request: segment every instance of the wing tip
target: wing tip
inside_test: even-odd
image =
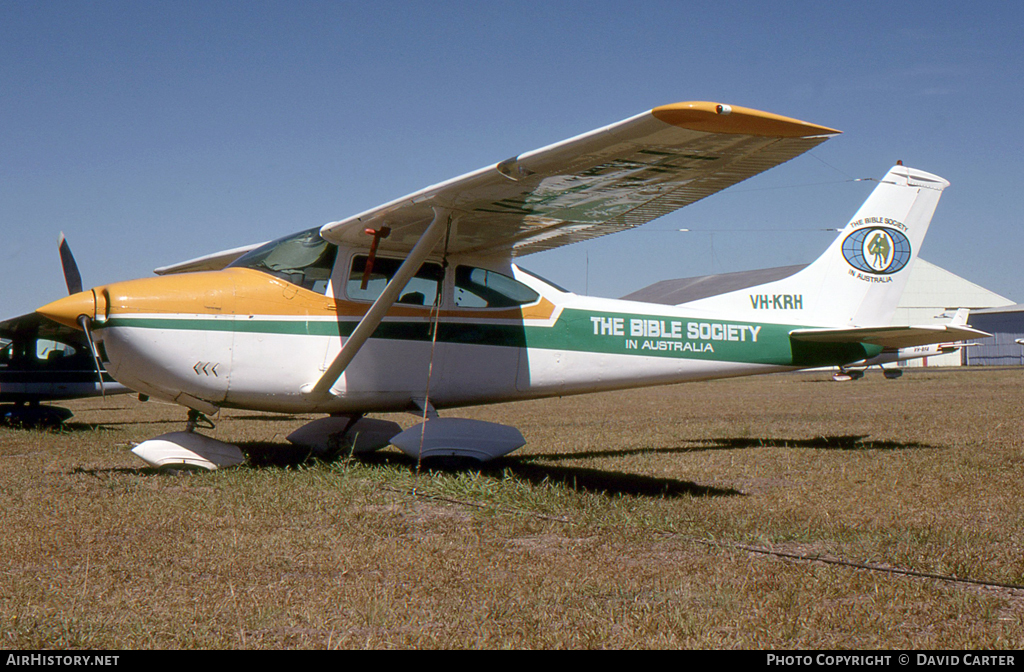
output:
[[[705,101],[690,101],[661,106],[652,109],[651,114],[661,121],[678,127],[705,132],[740,134],[770,137],[782,137],[789,138],[839,135],[842,131],[750,108]]]

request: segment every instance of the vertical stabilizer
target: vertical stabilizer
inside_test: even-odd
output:
[[[687,307],[744,314],[760,321],[795,323],[827,327],[880,326],[890,324],[942,192],[949,184],[946,180],[926,172],[898,165],[888,172],[826,252],[808,267],[788,278],[688,303]]]

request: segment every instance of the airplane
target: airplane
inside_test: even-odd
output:
[[[40,402],[64,400],[118,393],[127,390],[104,372],[102,389],[97,380],[97,372],[83,333],[46,319],[34,312],[0,322],[0,422],[21,426],[56,426],[73,416],[69,409]]]
[[[899,364],[910,360],[938,356],[953,353],[972,344],[959,341],[955,342],[936,343],[902,348],[891,348],[870,359],[839,366],[837,371],[833,374],[832,379],[837,382],[846,382],[862,378],[867,369],[873,366],[878,366],[886,379],[896,379],[902,376],[902,369],[893,367],[886,368],[885,364],[895,363]],[[959,308],[950,320],[950,326],[962,326],[967,324],[969,309]]]
[[[888,350],[985,336],[966,325],[888,326],[947,180],[897,163],[887,174],[823,255],[799,273],[780,280],[675,306],[578,296],[512,263],[521,256],[637,227],[802,154],[840,131],[751,108],[701,101],[660,106],[624,120],[429,187],[361,213],[272,241],[162,268],[159,276],[103,285],[58,300],[37,309],[44,317],[92,335],[100,359],[114,378],[135,391],[189,408],[186,429],[142,442],[132,451],[150,465],[215,469],[245,461],[239,448],[194,431],[222,408],[327,415],[302,427],[288,439],[304,445],[346,448],[356,455],[392,444],[417,460],[440,458],[492,460],[526,443],[516,427],[439,415],[440,409],[840,365],[866,360]],[[412,411],[423,420],[409,429],[364,414]]]
[[[878,366],[886,379],[896,379],[902,376],[903,370],[897,367],[888,367],[884,365],[894,363],[898,365],[910,360],[938,356],[956,352],[969,344],[958,342],[948,342],[950,343],[933,344],[896,349],[890,352],[886,352],[867,360],[837,367],[837,371],[832,376],[833,381],[842,382],[861,379],[869,368]]]

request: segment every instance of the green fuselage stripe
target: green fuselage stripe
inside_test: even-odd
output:
[[[822,344],[794,341],[788,336],[791,331],[806,326],[740,322],[640,314],[613,314],[577,309],[564,309],[554,325],[439,322],[437,340],[444,343],[482,345],[671,358],[678,358],[802,367],[844,364],[875,356],[881,352],[882,347],[857,343]],[[170,317],[130,318],[111,317],[101,328],[130,328],[345,337],[352,333],[359,320],[340,321],[328,319],[289,320],[225,316],[211,319]],[[431,324],[422,320],[389,320],[380,324],[372,338],[411,341],[429,341],[432,337]]]

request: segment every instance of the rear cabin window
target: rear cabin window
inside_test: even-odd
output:
[[[326,292],[338,248],[320,237],[318,228],[314,228],[273,241],[247,253],[230,264],[229,267],[245,267],[265,272],[288,282],[322,294]]]
[[[499,308],[514,307],[532,303],[539,299],[539,294],[524,284],[506,275],[487,269],[465,266],[457,266],[455,279],[454,302],[456,306],[474,308]]]
[[[373,301],[379,297],[388,283],[401,265],[402,260],[388,258],[376,257],[367,274],[368,256],[360,255],[353,258],[346,289],[347,297],[352,300]],[[437,300],[444,276],[444,270],[439,264],[425,263],[401,291],[397,300],[398,304],[425,306],[433,306]]]

